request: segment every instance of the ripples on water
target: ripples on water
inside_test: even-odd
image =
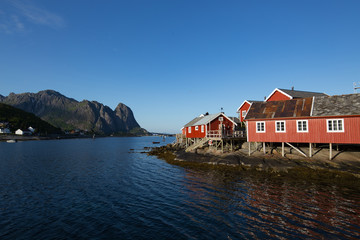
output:
[[[343,239],[360,238],[360,193],[355,191],[345,195],[338,186],[318,185],[308,183],[295,185],[284,181],[275,181],[268,179],[260,179],[245,175],[229,178],[216,171],[203,171],[183,168],[171,165],[154,157],[139,153],[144,147],[151,146],[153,141],[159,139],[152,137],[140,138],[113,138],[49,141],[20,142],[15,144],[0,143],[0,239],[206,239],[276,239],[280,238]],[[134,153],[129,153],[129,149],[135,149]]]

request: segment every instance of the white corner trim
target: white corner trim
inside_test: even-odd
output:
[[[239,112],[242,106],[246,103],[250,104],[251,106],[251,103],[249,101],[245,100],[240,106],[237,110],[237,112]]]
[[[287,96],[291,99],[293,99],[293,97],[277,88],[275,88],[272,92],[265,100],[266,103],[270,97],[277,91],[278,91]]]
[[[310,116],[313,116],[313,111],[315,99],[315,96],[313,96],[311,109]]]

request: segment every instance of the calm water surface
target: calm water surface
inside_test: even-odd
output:
[[[160,141],[160,137],[143,137],[139,138],[111,138],[60,140],[21,142],[14,144],[0,142],[0,239],[279,239],[360,239],[360,192],[345,191],[336,186],[310,184],[291,184],[284,181],[274,181],[239,175],[230,179],[215,171],[191,170],[169,164],[152,156],[140,153],[144,147],[153,146],[152,141]],[[173,138],[168,138],[163,144],[173,141]]]

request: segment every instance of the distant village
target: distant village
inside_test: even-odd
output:
[[[9,124],[9,122],[0,122],[0,134],[6,134],[6,135],[10,134],[14,134],[20,136],[30,136],[37,135],[36,130],[36,129],[31,126],[27,127],[29,128],[17,129],[16,131],[12,132],[11,132]],[[91,134],[87,131],[76,129],[74,130],[66,131],[64,131],[65,136],[66,135],[78,135],[82,136],[84,135]]]
[[[216,149],[224,149],[225,144],[232,150],[235,141],[248,142],[249,156],[254,149],[261,149],[266,153],[266,147],[275,144],[281,145],[282,153],[284,157],[284,147],[285,145],[297,151],[306,157],[311,157],[314,153],[312,148],[318,144],[326,144],[329,149],[329,159],[333,157],[332,150],[335,145],[344,144],[360,144],[360,94],[351,94],[330,96],[324,93],[286,89],[275,88],[263,101],[255,100],[244,100],[237,109],[238,117],[229,117],[223,112],[212,114],[206,113],[196,117],[186,124],[181,129],[182,133],[177,136],[177,142],[185,145],[187,151],[191,151],[204,146],[211,146]],[[297,144],[305,144],[309,147],[306,153],[295,146]]]

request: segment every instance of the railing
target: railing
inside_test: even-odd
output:
[[[213,130],[209,130],[211,131],[207,131],[207,135],[205,135],[209,138],[245,138],[246,136],[246,132],[244,131],[236,131],[228,130],[230,131]]]

